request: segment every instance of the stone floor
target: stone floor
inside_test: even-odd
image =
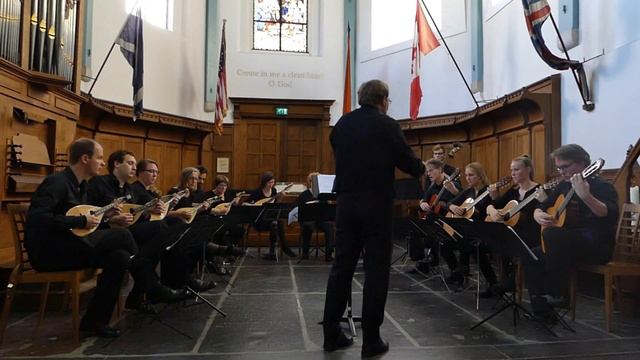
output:
[[[118,325],[124,334],[116,340],[86,338],[78,348],[72,344],[70,329],[70,315],[49,311],[41,327],[35,332],[36,315],[32,313],[13,313],[4,343],[0,349],[0,359],[49,357],[58,359],[89,357],[97,359],[114,358],[171,359],[344,359],[359,358],[361,342],[359,336],[351,348],[330,354],[322,351],[321,319],[324,300],[324,292],[329,265],[320,258],[298,263],[294,260],[283,260],[278,263],[264,261],[258,258],[243,258],[238,261],[232,277],[226,277],[232,285],[221,285],[204,296],[228,314],[224,318],[202,303],[175,305],[166,308],[155,318],[126,312]],[[535,323],[521,317],[514,328],[512,312],[506,311],[474,330],[468,328],[492,313],[496,300],[482,300],[477,312],[474,283],[468,290],[449,292],[438,278],[419,283],[423,275],[406,273],[411,267],[398,262],[393,267],[382,335],[392,345],[386,359],[506,359],[640,359],[640,318],[624,318],[618,313],[614,314],[613,334],[604,331],[603,307],[600,299],[583,295],[578,298],[577,320],[570,323],[576,333],[557,327],[553,329],[557,336],[537,328]],[[360,313],[363,277],[360,266],[354,281],[353,301],[356,315]],[[397,245],[395,256],[402,255],[403,249]]]

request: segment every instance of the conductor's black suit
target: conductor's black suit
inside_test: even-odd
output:
[[[330,138],[335,157],[336,171],[334,190],[337,194],[336,237],[336,254],[328,280],[324,313],[324,324],[330,326],[338,323],[344,312],[350,292],[353,273],[363,247],[365,277],[362,314],[364,341],[379,338],[379,327],[383,321],[387,295],[392,247],[392,209],[394,194],[393,182],[396,167],[416,178],[424,173],[425,168],[420,159],[415,157],[396,121],[372,106],[364,106],[340,118],[332,132]]]

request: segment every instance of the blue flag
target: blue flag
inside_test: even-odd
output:
[[[141,11],[139,7],[135,14],[129,14],[126,22],[116,42],[120,47],[122,53],[133,69],[133,80],[132,78],[134,113],[133,118],[134,122],[143,112],[143,69],[144,65],[143,56],[143,22],[141,16]]]

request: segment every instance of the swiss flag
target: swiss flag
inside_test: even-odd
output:
[[[412,50],[411,80],[410,95],[410,116],[412,120],[416,120],[418,116],[422,95],[420,80],[420,56],[425,55],[434,49],[441,45],[432,31],[420,6],[419,1],[417,1],[415,20],[415,28],[413,45]]]

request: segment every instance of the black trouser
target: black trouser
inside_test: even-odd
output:
[[[331,252],[331,249],[334,242],[334,227],[333,223],[329,222],[321,221],[310,221],[301,223],[302,249],[303,254],[308,254],[309,250],[309,245],[314,231],[322,231],[325,236],[325,252],[328,256]]]
[[[173,288],[183,288],[187,280],[192,273],[196,263],[204,259],[203,256],[206,244],[212,240],[217,230],[219,233],[222,222],[220,218],[216,216],[206,215],[198,215],[191,224],[179,224],[170,227],[167,236],[171,239],[170,248],[164,254],[161,265],[161,270],[162,282],[166,285]]]
[[[491,265],[489,256],[490,252],[487,246],[478,239],[473,239],[465,238],[460,245],[460,265],[468,271],[471,255],[478,257],[476,258],[479,268],[485,279],[490,284],[495,284],[497,281],[497,277]]]
[[[528,257],[523,258],[525,269],[526,281],[530,295],[551,294],[557,296],[566,296],[568,288],[568,274],[570,266],[578,262],[593,264],[605,264],[611,259],[613,249],[612,242],[594,237],[590,231],[554,227],[550,227],[543,230],[543,236],[547,252],[543,254],[540,246],[532,250],[540,260],[536,261]]]
[[[244,236],[245,231],[243,226],[238,224],[224,224],[223,228],[215,235],[213,240],[216,244],[227,245],[231,245],[236,246],[241,243]],[[224,220],[224,216],[222,219]]]
[[[364,265],[365,277],[363,293],[362,323],[364,342],[373,342],[379,337],[379,328],[383,321],[388,288],[390,265],[392,249],[392,210],[393,202],[390,198],[382,201],[378,197],[366,196],[358,194],[341,194],[338,199],[336,219],[336,232],[335,259],[332,265],[327,286],[323,322],[325,326],[331,327],[337,325],[345,310],[351,291],[353,274],[362,250],[364,249]]]
[[[139,248],[139,253],[133,260],[131,264],[130,271],[135,280],[135,283],[131,293],[144,293],[160,282],[155,270],[166,247],[169,243],[170,239],[166,236],[168,232],[168,225],[163,221],[148,221],[146,222],[136,223],[128,227],[132,234]]]
[[[89,304],[83,319],[87,324],[101,326],[108,324],[117,300],[125,273],[129,267],[130,257],[137,252],[137,246],[130,232],[125,229],[108,229],[104,230],[98,230],[83,239],[72,237],[60,239],[48,239],[37,252],[32,259],[32,264],[37,271],[59,271],[76,270],[90,267],[101,268],[102,272],[98,278],[95,293]]]
[[[275,245],[278,240],[280,240],[280,245],[282,249],[287,249],[288,247],[285,235],[284,225],[281,221],[275,220],[271,221],[269,220],[265,220],[254,224],[253,227],[258,231],[265,231],[269,230],[270,248],[270,253],[273,254],[275,253]]]

